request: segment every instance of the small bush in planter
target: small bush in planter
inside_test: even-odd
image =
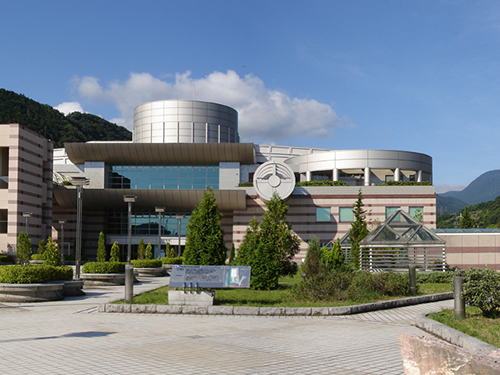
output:
[[[32,254],[30,258],[32,260],[45,260],[45,258],[44,254]]]
[[[178,265],[183,264],[184,260],[184,258],[182,257],[176,257],[170,258],[164,257],[160,259],[162,263],[163,264],[167,264]]]
[[[121,273],[125,272],[125,263],[121,262],[88,262],[83,265],[82,270],[83,273],[93,273],[100,274],[117,273]]]
[[[141,260],[143,259],[138,259],[136,260],[132,260],[131,263],[135,268],[153,268],[162,267],[162,261],[159,259],[147,259]]]
[[[46,245],[44,240],[42,240],[44,239],[40,240],[38,244],[38,248],[37,253],[42,255],[42,253],[43,255],[46,249]]]
[[[31,241],[28,236],[29,235],[25,232],[20,232],[18,236],[17,249],[17,263],[21,265],[28,265],[29,263],[30,256],[31,250]]]
[[[58,267],[47,265],[30,265],[26,266],[16,265],[11,266],[0,266],[0,283],[28,284],[31,283],[45,283],[50,281],[63,280],[72,280],[73,276],[73,269],[70,267]]]
[[[147,260],[151,260],[153,257],[152,245],[149,242],[147,246],[146,245],[145,255],[145,259]]]
[[[49,237],[45,250],[44,255],[45,261],[44,259],[44,264],[49,265],[56,266],[60,266],[62,262],[61,260],[61,256],[58,249],[56,243],[51,239],[53,238]]]
[[[119,262],[120,252],[120,250],[118,242],[115,241],[112,246],[110,253],[110,257],[109,261],[112,262]]]
[[[0,254],[0,263],[14,263],[14,260],[12,256],[8,254]]]

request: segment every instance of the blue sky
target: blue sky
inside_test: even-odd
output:
[[[150,100],[195,98],[230,105],[239,111],[241,141],[339,149],[398,149],[426,153],[434,158],[434,183],[440,191],[451,186],[460,189],[484,172],[500,168],[498,159],[500,136],[500,3],[496,1],[293,1],[216,1],[82,1],[11,1],[3,2],[0,14],[0,86],[64,111],[79,110],[95,114],[131,128],[133,107]]]

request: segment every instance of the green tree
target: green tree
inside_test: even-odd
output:
[[[463,210],[459,224],[459,227],[462,229],[468,229],[473,228],[473,225],[474,223],[470,213],[469,210],[468,206],[466,206]]]
[[[38,251],[37,249],[38,254],[42,254],[43,255],[46,249],[45,242],[43,239],[39,241],[38,246]]]
[[[112,246],[111,249],[110,253],[110,257],[109,261],[112,262],[119,262],[120,260],[120,250],[118,242],[115,241]]]
[[[149,260],[153,258],[153,254],[151,242],[150,244],[149,241],[146,247],[145,254],[145,259],[147,259]]]
[[[238,250],[236,260],[236,265],[244,266],[248,266],[253,255],[253,253],[257,247],[259,242],[259,234],[258,236],[259,229],[257,221],[254,215],[250,221],[242,242]]]
[[[54,266],[59,266],[62,264],[61,255],[58,249],[56,243],[52,240],[51,236],[50,238],[49,236],[44,255],[45,259],[43,264]]]
[[[361,189],[359,189],[357,199],[353,206],[353,210],[354,220],[351,225],[349,233],[349,240],[351,244],[351,260],[355,268],[359,269],[360,265],[359,258],[359,251],[360,253],[359,242],[362,240],[368,235],[368,231],[367,226],[365,213],[362,194]]]
[[[143,238],[141,238],[141,239],[138,246],[137,255],[137,259],[144,259],[145,257],[145,243]]]
[[[184,253],[186,265],[224,265],[227,257],[227,250],[225,246],[224,237],[221,221],[222,216],[217,206],[216,201],[211,188],[208,188],[204,193],[201,202],[193,211],[189,220],[188,229],[186,236],[186,244]]]
[[[334,269],[338,269],[342,267],[345,261],[345,256],[340,244],[340,240],[338,238],[337,240],[334,244],[332,250],[332,268]]]
[[[229,265],[234,265],[235,261],[235,259],[236,255],[234,241],[231,245],[229,260]]]
[[[419,208],[417,209],[416,209],[413,217],[419,222],[422,223],[423,221],[423,213],[421,209]]]
[[[20,232],[18,236],[17,251],[16,256],[18,265],[19,264],[24,265],[28,265],[29,263],[31,251],[31,241],[26,232]]]
[[[105,236],[103,232],[100,232],[98,241],[97,258],[97,262],[104,262],[106,261],[106,257],[105,240]]]
[[[297,272],[297,264],[293,261],[293,257],[298,253],[300,241],[297,235],[291,232],[292,226],[286,222],[286,216],[288,211],[288,207],[278,195],[274,194],[271,200],[266,203],[266,211],[261,222],[256,227],[256,221],[250,223],[250,227],[248,228],[238,254],[239,258],[238,263],[245,265],[251,266],[251,286],[256,289],[263,289],[267,290],[276,288],[278,285],[278,276],[293,274]]]
[[[306,257],[303,264],[302,269],[306,275],[306,277],[312,277],[316,275],[321,274],[328,272],[328,264],[323,257],[323,253],[320,244],[319,240],[316,236],[312,236],[308,246]]]
[[[168,258],[174,258],[175,256],[174,252],[174,248],[171,246],[169,242],[167,242],[165,250],[165,257]]]

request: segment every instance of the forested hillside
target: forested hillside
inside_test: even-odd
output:
[[[473,226],[477,228],[500,228],[500,196],[491,201],[481,203],[468,207],[473,222]],[[457,226],[459,221],[459,214],[447,214],[438,216],[437,228],[453,228]]]
[[[46,104],[41,104],[22,95],[4,89],[0,89],[0,123],[18,123],[38,133],[48,139],[54,141],[54,147],[63,147],[65,142],[71,142],[131,140],[132,136],[131,132],[125,128],[109,122],[99,117],[94,115],[75,112],[67,116],[56,110]]]

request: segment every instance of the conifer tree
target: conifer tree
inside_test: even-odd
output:
[[[361,189],[359,189],[357,199],[353,206],[353,210],[354,220],[351,225],[351,228],[349,232],[349,240],[351,244],[351,261],[355,268],[359,269],[360,265],[359,254],[359,242],[365,238],[368,234],[368,232],[365,213],[362,194]]]
[[[175,256],[174,252],[174,248],[171,246],[169,242],[167,242],[165,250],[165,257],[168,258],[174,258]]]
[[[150,244],[149,241],[146,247],[145,254],[145,259],[149,260],[153,258],[153,254],[151,242]]]
[[[474,223],[468,208],[468,206],[466,206],[463,211],[461,217],[459,224],[459,227],[462,229],[469,229],[473,228],[473,225]]]
[[[17,263],[23,265],[28,265],[29,263],[31,251],[31,241],[26,232],[20,232],[18,236],[17,249],[16,258]]]
[[[43,263],[43,264],[48,265],[56,266],[60,266],[62,262],[60,254],[56,244],[52,239],[50,236],[48,239],[44,255],[45,259]]]
[[[306,277],[312,277],[317,275],[322,274],[328,271],[328,267],[327,263],[323,260],[323,255],[319,240],[316,236],[312,236],[312,237],[308,245],[306,256],[302,269],[306,275]]]
[[[229,260],[229,265],[234,265],[235,261],[236,254],[235,252],[235,248],[234,241],[231,245]]]
[[[43,239],[39,241],[38,246],[38,251],[37,249],[38,254],[42,254],[43,255],[45,251],[46,247],[45,242]]]
[[[105,238],[105,236],[103,232],[100,232],[98,242],[97,257],[97,262],[105,262],[106,260]]]
[[[120,260],[120,250],[118,242],[115,241],[112,246],[110,253],[110,257],[109,261],[112,262],[119,262]]]
[[[141,239],[138,246],[137,255],[137,259],[144,259],[145,257],[145,243],[143,238],[141,238]]]
[[[213,193],[211,188],[207,188],[203,195],[201,202],[193,211],[189,220],[188,229],[186,236],[186,244],[184,254],[185,260],[184,264],[189,265],[224,265],[227,257],[227,250],[225,246],[224,237],[221,221],[222,216],[219,210]]]
[[[332,267],[333,269],[337,269],[341,267],[344,263],[345,259],[344,253],[340,245],[340,241],[338,238],[337,240],[334,244],[332,250]]]
[[[299,250],[300,241],[297,235],[291,232],[292,228],[290,224],[286,222],[286,216],[288,211],[288,207],[278,195],[274,194],[271,200],[266,203],[266,211],[257,229],[256,221],[250,223],[250,227],[247,230],[245,237],[238,253],[239,258],[238,262],[246,263],[245,265],[251,266],[251,286],[256,289],[275,289],[278,285],[278,277],[291,274],[295,274],[297,270],[297,264],[292,260]]]

